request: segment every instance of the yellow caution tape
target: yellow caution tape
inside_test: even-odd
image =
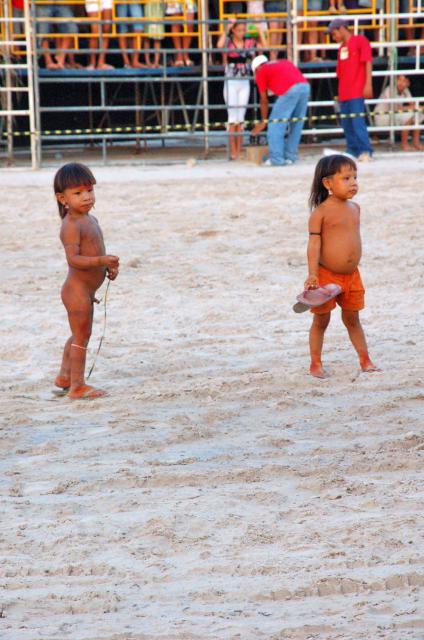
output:
[[[52,136],[81,135],[89,135],[98,134],[100,135],[122,133],[142,133],[161,132],[165,131],[169,133],[182,131],[205,130],[205,125],[202,123],[194,124],[156,125],[134,126],[122,126],[103,128],[56,129],[52,130],[36,131],[16,131],[11,133],[3,132],[1,137],[27,137],[33,134],[44,137]],[[378,115],[386,115],[402,113],[408,113],[415,114],[424,112],[424,107],[412,110],[395,110],[383,112],[378,111],[368,112],[360,112],[352,114],[342,114],[338,113],[322,115],[308,116],[301,118],[294,117],[292,118],[268,119],[264,121],[266,124],[275,123],[281,123],[319,121],[345,119]],[[227,124],[226,121],[213,122],[208,125],[209,129],[220,129],[224,130]],[[254,120],[246,121],[242,124],[255,125],[263,121],[261,120]]]

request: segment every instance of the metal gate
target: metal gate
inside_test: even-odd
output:
[[[29,8],[29,0],[25,0],[23,11],[13,12],[8,2],[3,2],[0,11],[0,75],[1,79],[0,94],[0,134],[1,145],[6,147],[7,162],[11,163],[14,155],[15,131],[15,125],[17,118],[24,118],[26,135],[30,138],[31,162],[33,168],[39,167],[39,154],[34,89],[33,62],[33,36]]]

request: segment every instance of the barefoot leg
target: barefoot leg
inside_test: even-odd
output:
[[[242,147],[242,141],[243,141],[242,137],[242,133],[243,129],[241,124],[238,124],[236,130],[239,135],[236,138],[236,151],[237,159],[239,159],[241,155]]]
[[[73,335],[66,342],[64,347],[61,367],[58,375],[55,380],[55,385],[60,388],[66,389],[66,388],[70,387],[70,377],[71,373],[70,358],[70,350],[71,344],[73,340]]]
[[[310,372],[314,377],[323,378],[328,377],[324,369],[323,369],[321,357],[325,332],[329,324],[331,317],[331,312],[321,314],[314,314],[309,336],[310,353],[311,359]]]
[[[90,22],[90,29],[91,35],[89,39],[89,68],[94,69],[96,68],[96,64],[97,54],[92,50],[98,48],[98,35],[100,31],[100,24],[95,22]],[[93,20],[101,18],[98,12],[91,13],[91,12],[86,15]]]
[[[372,362],[369,356],[366,340],[359,318],[359,311],[352,311],[342,310],[342,320],[348,331],[349,337],[358,355],[362,371],[369,372],[381,371]]]
[[[70,374],[71,382],[68,397],[72,399],[76,399],[88,397],[98,397],[105,394],[100,390],[96,390],[85,384],[85,375],[86,353],[87,347],[91,334],[93,314],[93,294],[85,286],[78,282],[68,280],[65,284],[62,290],[62,299],[68,314],[68,318],[72,334],[72,341],[70,345]]]
[[[413,145],[414,149],[421,151],[424,150],[424,148],[421,142],[420,138],[421,130],[417,129],[413,129]]]
[[[102,49],[101,53],[99,54],[97,66],[98,69],[109,68],[113,68],[106,64],[106,51],[109,46],[109,35],[111,31],[111,24],[106,23],[101,25],[101,32],[100,44],[99,48]],[[102,20],[109,21],[112,19],[112,9],[106,9],[102,11],[101,16]]]
[[[237,130],[237,125],[233,124],[229,124],[229,139],[230,157],[233,161],[237,159],[237,140],[235,134]]]

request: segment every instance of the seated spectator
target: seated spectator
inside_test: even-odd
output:
[[[119,20],[117,22],[117,26],[119,46],[121,50],[124,64],[124,68],[144,68],[147,66],[139,61],[139,51],[136,50],[137,42],[135,35],[130,37],[126,35],[130,32],[135,34],[139,34],[143,32],[144,26],[141,20],[143,16],[143,6],[138,3],[124,3],[115,0],[116,16]],[[128,22],[123,21],[123,19],[129,18]],[[133,51],[129,54],[128,49]]]
[[[378,104],[376,108],[375,125],[379,127],[388,127],[392,121],[397,126],[413,126],[415,122],[415,114],[410,111],[416,109],[412,100],[412,95],[409,88],[410,84],[409,78],[404,75],[399,75],[397,81],[393,95],[389,84],[382,92],[379,99],[402,98],[406,99],[404,103],[389,103],[389,102]],[[403,151],[420,150],[424,150],[420,140],[420,129],[412,129],[412,148],[409,144],[409,138],[410,130],[405,129],[401,131],[401,147]],[[418,122],[422,124],[424,116],[421,112],[418,116]],[[390,112],[395,110],[394,118],[391,119]]]
[[[92,70],[96,69],[101,70],[114,69],[112,65],[106,63],[106,51],[109,45],[109,39],[108,35],[111,30],[111,23],[104,23],[94,22],[97,20],[112,21],[112,6],[113,0],[86,0],[85,5],[87,16],[93,20],[90,24],[90,28],[92,36],[89,40],[89,46],[90,50],[89,63],[87,69]],[[102,49],[97,58],[97,54],[93,50],[98,49]]]
[[[77,24],[73,20],[74,17],[71,5],[60,5],[52,2],[44,5],[36,5],[37,33],[41,38],[41,47],[46,68],[49,69],[64,69],[67,52],[67,50],[71,48],[72,36],[78,32]],[[60,33],[65,35],[57,39],[57,45],[58,53],[52,55],[50,48],[50,41],[49,34]],[[54,18],[58,18],[63,19],[60,21],[48,21]],[[39,19],[47,19],[42,21]]]
[[[145,38],[144,46],[146,50],[145,57],[147,67],[152,68],[160,68],[160,44],[164,37],[164,23],[162,22],[164,18],[164,2],[153,0],[145,4],[145,16],[151,20],[145,25],[146,40]],[[155,49],[152,62],[150,54],[148,51],[151,47],[151,41],[153,41],[153,47]]]
[[[177,67],[186,66],[193,66],[193,62],[189,56],[189,52],[181,50],[190,48],[192,37],[191,35],[178,35],[184,32],[183,25],[178,21],[174,21],[171,26],[171,30],[173,43],[176,54],[174,59],[173,66]],[[166,2],[166,16],[173,17],[179,17],[183,18],[184,8],[185,12],[186,27],[188,32],[192,32],[194,26],[193,22],[197,7],[195,0],[182,0],[178,1],[170,1]]]

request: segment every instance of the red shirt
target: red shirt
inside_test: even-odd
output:
[[[340,101],[364,97],[363,93],[366,80],[366,63],[372,61],[372,51],[369,41],[362,35],[353,35],[338,49],[338,57],[336,70],[338,79],[338,96]]]
[[[12,0],[12,6],[17,9],[23,10],[24,8],[24,0]]]
[[[307,81],[298,68],[294,64],[287,60],[280,60],[273,62],[268,62],[260,66],[257,71],[255,78],[258,89],[260,93],[270,90],[274,94],[278,96],[282,96],[294,85],[298,83],[306,83]]]

